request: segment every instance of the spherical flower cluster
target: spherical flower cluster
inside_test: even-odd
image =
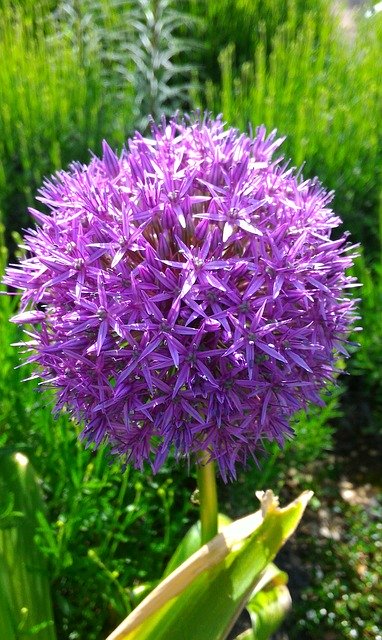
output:
[[[57,390],[57,408],[67,406],[75,417],[84,422],[83,437],[97,444],[108,440],[113,450],[140,468],[146,459],[158,470],[172,448],[178,457],[199,457],[204,450],[217,462],[224,479],[234,477],[236,464],[256,456],[266,440],[280,443],[291,434],[290,417],[310,402],[321,403],[319,392],[333,378],[336,354],[347,354],[344,347],[354,313],[354,302],[344,294],[355,282],[344,272],[353,262],[345,236],[331,240],[331,231],[341,223],[328,206],[331,199],[316,180],[305,180],[273,155],[283,141],[260,127],[252,138],[206,117],[203,121],[172,121],[152,130],[153,140],[136,134],[119,158],[104,141],[102,159],[94,157],[88,166],[76,164],[45,182],[38,199],[51,210],[49,214],[30,210],[39,225],[25,234],[26,258],[7,271],[6,284],[23,291],[20,312],[13,320],[28,325],[30,360],[39,363],[41,377]]]

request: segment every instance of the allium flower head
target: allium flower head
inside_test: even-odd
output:
[[[235,476],[235,465],[255,456],[266,440],[280,444],[291,434],[290,417],[309,402],[321,403],[319,392],[333,377],[337,352],[347,355],[344,347],[353,315],[354,302],[344,294],[355,282],[344,272],[353,262],[345,236],[331,240],[331,231],[341,223],[328,206],[332,197],[314,180],[305,180],[273,155],[283,141],[259,127],[254,138],[224,127],[220,119],[181,123],[174,119],[153,130],[153,140],[136,134],[119,158],[104,141],[102,159],[94,157],[88,166],[76,164],[45,182],[38,199],[51,210],[49,215],[31,209],[38,226],[26,233],[27,258],[7,271],[6,284],[22,290],[21,309],[13,321],[29,325],[29,360],[39,363],[41,377],[57,390],[57,409],[67,405],[74,416],[85,423],[83,437],[97,445],[106,440],[114,451],[140,467],[146,459],[158,470],[172,448],[179,457],[199,456],[206,449],[218,463],[223,479]]]

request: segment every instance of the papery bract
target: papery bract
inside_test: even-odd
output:
[[[140,467],[148,458],[156,471],[173,447],[178,457],[207,451],[217,461],[223,478],[234,477],[236,464],[256,455],[266,440],[281,444],[291,434],[290,417],[309,402],[321,403],[319,392],[333,378],[336,353],[347,355],[344,347],[354,313],[354,301],[344,294],[355,282],[344,272],[353,262],[346,235],[331,240],[331,231],[341,223],[329,207],[331,197],[316,180],[305,180],[273,155],[283,141],[260,127],[252,138],[207,117],[203,121],[169,122],[153,128],[153,140],[136,134],[119,158],[104,141],[102,159],[94,157],[88,166],[76,164],[45,182],[38,199],[50,209],[50,215],[31,210],[39,226],[26,234],[27,257],[7,271],[5,283],[22,291],[21,308],[15,322],[32,324],[29,360],[38,362],[42,378],[57,390],[57,409],[67,405],[74,416],[85,423],[83,436],[91,442],[110,441],[113,450]]]

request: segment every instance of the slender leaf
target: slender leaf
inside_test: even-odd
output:
[[[268,640],[270,637],[278,628],[288,612],[291,606],[291,598],[287,585],[275,583],[260,591],[248,604],[246,608],[249,612],[251,617],[253,630],[253,640]]]
[[[288,577],[286,573],[281,571],[271,562],[251,596],[246,608],[250,615],[252,624],[252,628],[239,635],[235,640],[268,640],[280,625],[291,607],[291,597],[288,589],[286,585]]]
[[[34,543],[34,536],[37,524],[36,514],[44,508],[34,472],[26,457],[19,453],[10,455],[2,452],[0,456],[0,567],[0,637],[5,640],[22,639],[32,636],[37,640],[56,640],[50,596],[50,587],[44,558]]]

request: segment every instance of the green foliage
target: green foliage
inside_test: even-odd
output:
[[[36,538],[37,544],[49,561],[50,575],[53,581],[55,612],[59,637],[63,639],[85,637],[96,640],[107,631],[116,619],[124,616],[131,608],[133,596],[129,591],[137,579],[141,582],[158,577],[183,526],[189,509],[187,481],[182,489],[182,472],[172,473],[168,469],[154,479],[149,473],[143,475],[130,469],[123,473],[118,462],[111,463],[104,448],[95,454],[83,447],[77,440],[77,429],[64,414],[55,422],[40,399],[40,405],[34,406],[34,418],[23,425],[24,437],[20,444],[33,458],[43,480],[42,486],[47,505],[47,515],[39,514],[39,529]],[[6,446],[13,449],[17,447],[14,430],[8,436]]]
[[[91,70],[96,59],[99,64],[101,73],[96,82],[104,89],[103,100],[111,116],[107,124],[109,128],[108,137],[120,142],[124,133],[129,132],[136,121],[133,104],[135,99],[133,84],[133,64],[132,57],[126,47],[133,37],[132,23],[132,12],[137,0],[67,0],[60,0],[50,16],[53,31],[56,37],[69,44],[83,68]]]
[[[103,137],[122,144],[126,131],[132,127],[132,97],[126,88],[124,103],[115,115],[112,90],[105,92],[99,80],[103,71],[100,50],[101,42],[93,37],[95,31],[86,31],[80,19],[72,21],[73,37],[68,36],[69,25],[64,38],[49,14],[49,2],[25,3],[4,0],[0,13],[0,129],[0,211],[6,224],[8,243],[12,229],[20,229],[27,221],[26,210],[43,178],[74,160],[89,160],[89,148],[98,153]],[[75,36],[77,46],[72,45]]]
[[[172,555],[164,571],[162,578],[165,578],[173,572],[178,567],[189,558],[192,554],[197,552],[201,545],[201,524],[199,519],[187,532]],[[219,532],[226,526],[233,521],[227,516],[223,514],[218,514],[218,530]]]
[[[170,115],[177,109],[188,104],[188,96],[190,89],[190,74],[196,71],[196,66],[185,60],[193,49],[198,49],[198,43],[191,39],[190,32],[197,22],[185,10],[184,3],[171,0],[135,0],[129,19],[132,30],[132,36],[125,46],[125,51],[130,52],[134,67],[127,70],[123,62],[123,54],[120,68],[126,79],[132,81],[136,94],[135,106],[138,126],[142,129],[147,128],[149,115],[157,122],[164,115]]]
[[[236,640],[266,640],[280,625],[291,605],[291,598],[287,586],[288,576],[277,568],[274,564],[270,563],[245,606],[251,618],[251,629],[236,638]],[[190,528],[176,549],[165,570],[162,579],[168,576],[187,559],[200,548],[201,538],[201,531],[200,520]],[[226,515],[218,514],[218,529],[220,533],[231,521]]]
[[[302,17],[298,28],[292,15],[276,29],[270,43],[266,30],[262,30],[253,54],[241,67],[240,72],[236,71],[235,50],[232,44],[220,54],[221,84],[206,83],[205,99],[209,109],[216,113],[221,111],[229,123],[243,129],[263,123],[271,130],[277,128],[280,133],[288,135],[283,151],[298,167],[305,159],[304,176],[318,175],[326,187],[335,190],[334,208],[343,218],[355,237],[375,252],[379,244],[377,214],[381,174],[381,121],[382,85],[380,81],[382,69],[382,17],[378,16],[365,24],[361,22],[353,40],[340,28],[331,13],[330,3],[326,3],[326,17],[321,11],[307,11]]]
[[[300,29],[304,14],[313,8],[318,17],[328,18],[324,0],[289,0],[285,1],[275,0],[188,0],[190,13],[199,19],[196,25],[196,35],[204,44],[203,49],[192,51],[192,57],[201,66],[201,77],[211,79],[215,82],[219,80],[219,71],[218,58],[220,53],[229,43],[233,43],[236,49],[235,68],[238,69],[241,64],[253,58],[258,44],[265,38],[267,45],[267,56],[272,48],[272,38],[278,27],[288,21],[293,22],[295,29]]]
[[[118,462],[111,463],[104,448],[95,454],[85,448],[77,441],[78,430],[64,414],[55,421],[47,410],[45,402],[41,399],[33,408],[29,421],[22,425],[24,433],[20,445],[33,459],[43,479],[42,486],[47,505],[47,515],[39,514],[39,529],[36,538],[37,544],[49,561],[50,575],[53,582],[55,611],[59,639],[88,637],[95,640],[107,631],[116,619],[122,617],[130,610],[133,597],[129,592],[136,580],[143,581],[158,577],[184,523],[189,507],[187,481],[182,488],[182,472],[172,473],[168,469],[154,479],[149,473],[143,475],[130,469],[123,473]],[[18,445],[14,428],[6,440],[7,447],[15,449]],[[171,517],[176,512],[177,518]]]
[[[270,565],[273,574],[271,579],[259,590],[252,596],[246,607],[251,619],[252,633],[247,633],[244,637],[240,636],[235,640],[267,640],[273,637],[272,634],[276,632],[290,609],[292,604],[290,593],[286,585],[288,578],[286,574],[277,569],[276,565]]]
[[[134,125],[141,130],[147,128],[150,116],[157,121],[164,115],[169,115],[189,102],[190,76],[196,72],[196,65],[190,61],[190,53],[200,48],[190,35],[198,20],[186,11],[186,3],[172,0],[80,0],[62,0],[52,15],[62,38],[69,43],[84,67],[90,67],[95,55],[101,62],[101,82],[110,93],[117,119],[122,115],[127,89],[134,93],[133,112]]]

